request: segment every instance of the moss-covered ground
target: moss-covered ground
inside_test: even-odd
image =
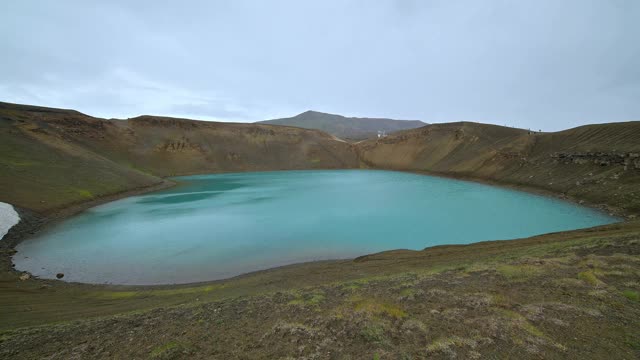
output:
[[[2,282],[0,290],[0,316],[4,330],[0,338],[0,358],[189,358],[419,359],[450,358],[637,358],[640,354],[640,222],[628,222],[597,228],[535,237],[527,239],[430,248],[424,251],[396,251],[371,255],[354,260],[308,263],[260,272],[216,283],[170,287],[130,287],[94,286],[35,280]]]

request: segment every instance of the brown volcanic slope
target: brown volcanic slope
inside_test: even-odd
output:
[[[94,118],[75,111],[0,103],[0,200],[36,211],[50,210],[120,192],[161,183],[164,176],[198,173],[295,169],[346,168],[365,167],[430,172],[529,187],[563,194],[595,204],[604,204],[632,212],[640,211],[640,122],[615,123],[585,126],[555,133],[539,133],[493,125],[466,122],[430,125],[393,134],[381,139],[369,140],[352,145],[337,140],[322,131],[272,125],[220,123],[147,116],[124,120],[109,120]]]
[[[127,120],[108,120],[91,117],[75,111],[0,103],[0,199],[18,206],[38,211],[49,210],[119,192],[160,183],[159,177],[194,173],[294,169],[349,168],[358,166],[357,156],[351,145],[335,140],[329,135],[320,131],[267,125],[221,123],[148,116],[143,116]]]
[[[436,124],[397,133],[382,139],[366,141],[358,144],[360,160],[371,167],[378,168],[424,171],[452,176],[493,181],[501,184],[523,186],[544,190],[597,204],[604,204],[632,212],[640,212],[640,122],[613,123],[597,125],[589,125],[554,133],[536,133],[525,130],[468,122]]]

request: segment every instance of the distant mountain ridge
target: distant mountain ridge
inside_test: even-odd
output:
[[[398,120],[383,118],[369,118],[347,117],[339,115],[319,112],[310,110],[292,117],[261,121],[258,123],[299,127],[309,129],[315,129],[323,131],[340,138],[352,140],[361,140],[376,137],[379,131],[387,133],[403,130],[418,128],[428,124],[418,120]]]

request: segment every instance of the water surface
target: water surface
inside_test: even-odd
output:
[[[460,244],[488,240],[509,239],[611,223],[618,220],[600,212],[555,199],[474,183],[401,172],[362,170],[337,170],[333,171],[291,171],[190,176],[177,178],[182,185],[171,189],[116,201],[90,209],[51,228],[36,237],[19,244],[14,260],[17,268],[41,277],[52,278],[59,272],[65,273],[65,280],[92,283],[141,284],[183,283],[218,279],[276,266],[312,260],[346,258],[385,250],[405,248],[417,250],[440,244]]]

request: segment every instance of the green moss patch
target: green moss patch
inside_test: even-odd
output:
[[[640,292],[631,290],[626,290],[622,292],[622,295],[631,301],[640,302]]]
[[[153,349],[149,356],[153,359],[171,359],[180,357],[181,354],[188,352],[188,347],[185,345],[176,341],[171,341],[164,344]]]

